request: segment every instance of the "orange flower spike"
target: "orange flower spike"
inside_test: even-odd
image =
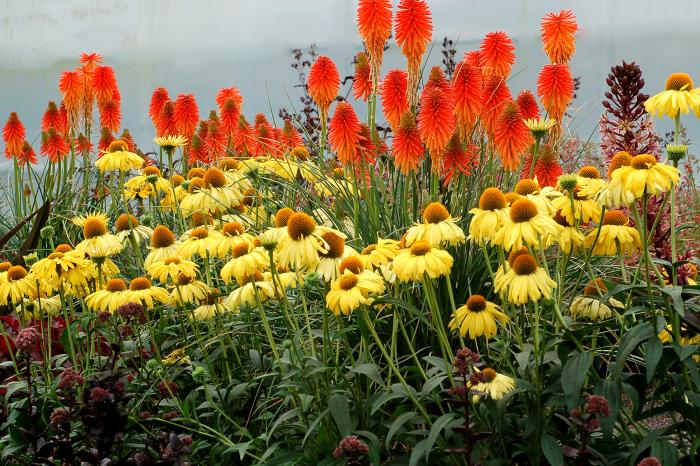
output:
[[[164,104],[170,100],[168,92],[166,88],[160,87],[155,89],[152,95],[149,108],[149,115],[155,127],[160,117],[160,115]]]
[[[359,141],[359,134],[361,127],[360,121],[351,105],[348,102],[344,101],[338,104],[330,122],[329,136],[329,140],[332,150],[336,152],[339,160],[344,164],[351,163],[355,158]]]
[[[59,162],[64,159],[70,150],[68,143],[64,137],[57,132],[54,128],[50,128],[47,132],[42,133],[42,138],[41,153],[49,158],[49,160],[53,163]]]
[[[360,99],[366,102],[372,90],[371,70],[369,60],[367,56],[364,52],[359,52],[355,58],[355,69],[353,79],[353,97],[358,100]]]
[[[256,137],[255,130],[248,122],[243,115],[240,115],[237,127],[233,137],[234,149],[240,154],[246,156],[254,157],[258,155],[259,150]]]
[[[563,169],[559,163],[557,155],[548,143],[540,149],[534,168],[534,175],[541,187],[548,186],[554,187],[557,183],[559,176],[563,174]],[[532,165],[532,154],[530,151],[524,162],[521,174],[521,178],[530,178],[529,172]]]
[[[391,34],[392,18],[392,6],[390,0],[360,0],[358,4],[357,17],[358,32],[364,43],[369,55],[369,60],[374,71],[378,72],[381,64],[385,44]]]
[[[5,144],[5,155],[9,160],[14,156],[18,156],[21,154],[26,135],[25,127],[19,118],[17,112],[11,112],[3,128],[3,141]]]
[[[83,75],[78,71],[64,71],[61,75],[59,80],[58,87],[63,99],[67,112],[69,128],[73,129],[77,128],[79,110],[83,99],[83,95],[85,91],[85,84],[83,80]]]
[[[204,145],[206,153],[206,162],[210,163],[226,156],[226,137],[219,129],[218,121],[210,119],[207,123],[207,131],[204,140]]]
[[[562,10],[558,13],[549,13],[543,17],[541,25],[541,33],[544,50],[552,63],[558,63],[565,64],[570,60],[575,51],[575,34],[578,29],[576,18],[571,10]]]
[[[433,27],[431,13],[427,3],[423,0],[399,0],[394,26],[394,33],[396,41],[403,54],[407,58],[408,66],[408,78],[409,102],[414,105],[418,86],[421,59],[426,50],[429,43],[432,39]]]
[[[450,84],[445,75],[444,71],[438,66],[432,67],[427,80],[425,84],[424,89],[428,88],[435,87],[439,88],[447,93],[447,95],[451,97],[452,88]]]
[[[537,83],[537,93],[542,103],[550,118],[555,119],[559,125],[567,107],[573,99],[574,84],[573,79],[568,66],[564,64],[548,64],[543,67],[539,75]]]
[[[121,123],[121,111],[119,101],[108,101],[103,104],[99,105],[100,119],[100,126],[104,128],[108,128],[111,132],[115,133],[119,130]]]
[[[79,60],[82,66],[88,73],[92,73],[102,62],[103,57],[99,54],[92,52],[94,53],[82,53]]]
[[[98,142],[98,158],[100,158],[104,152],[106,152],[111,143],[115,140],[111,132],[106,128],[101,128],[100,138]]]
[[[506,170],[513,171],[517,169],[520,162],[520,157],[530,146],[532,137],[526,125],[524,124],[522,116],[516,104],[513,101],[506,103],[496,123],[494,138],[496,149],[501,156],[503,165]]]
[[[119,137],[119,139],[127,143],[128,151],[135,153],[137,152],[137,149],[136,144],[132,136],[127,128],[125,128],[122,132],[122,133]]]
[[[463,149],[461,139],[457,132],[451,138],[445,150],[443,157],[443,167],[440,175],[443,180],[444,186],[448,186],[451,182],[456,173],[467,175],[471,174],[472,168],[478,165],[478,159],[479,151],[478,146],[472,143],[468,143],[466,149]]]
[[[33,165],[39,163],[35,152],[31,145],[26,141],[24,141],[20,152],[17,156],[17,162],[20,167],[22,167],[28,163]]]
[[[41,127],[42,131],[46,131],[52,127],[57,129],[63,127],[62,120],[62,116],[60,111],[58,107],[54,101],[49,101],[46,109],[42,117]]]
[[[174,121],[178,134],[185,136],[189,141],[196,130],[200,117],[198,106],[194,95],[190,94],[179,94],[174,105]]]
[[[175,111],[174,104],[171,100],[164,102],[160,113],[156,122],[156,132],[158,136],[162,136],[177,135],[178,133],[175,121]]]
[[[494,74],[503,78],[507,78],[510,74],[511,68],[515,61],[514,47],[511,38],[504,32],[498,31],[487,33],[482,42],[480,48],[480,64],[484,67],[487,74]]]
[[[327,115],[330,105],[337,96],[340,86],[340,79],[338,70],[335,64],[329,57],[323,55],[318,57],[311,67],[309,73],[307,80],[308,92],[321,111],[322,116]]]
[[[231,87],[227,88],[223,88],[219,90],[215,98],[218,108],[219,106],[220,114],[228,99],[232,99],[235,107],[240,115],[241,110],[242,112],[243,98],[239,91],[236,87]]]
[[[463,138],[473,126],[480,112],[483,98],[482,91],[482,83],[481,74],[477,66],[471,65],[465,60],[457,64],[452,79],[452,94],[455,106],[455,114],[457,118],[457,124]]]
[[[357,150],[354,162],[355,167],[359,166],[364,170],[365,165],[372,165],[376,162],[377,148],[373,142],[371,134],[367,125],[362,122],[358,135],[358,139]]]
[[[444,90],[436,86],[425,88],[421,95],[420,108],[420,112],[418,116],[418,124],[421,137],[425,145],[428,149],[430,156],[433,161],[433,170],[437,173],[441,166],[441,162],[442,154],[456,126],[456,119],[454,113],[454,106],[450,96]]]
[[[407,93],[408,79],[406,71],[396,69],[388,72],[381,84],[380,89],[380,94],[383,113],[387,121],[394,130],[399,126],[402,117],[405,112],[409,110],[409,103],[407,99]]]
[[[495,75],[489,75],[484,79],[482,97],[483,101],[482,106],[481,121],[489,135],[493,136],[496,122],[501,114],[504,105],[513,99],[510,91],[504,79]]]
[[[415,170],[422,161],[424,157],[424,148],[418,127],[412,113],[407,111],[402,117],[399,125],[396,127],[392,142],[391,152],[394,158],[394,162],[404,175]]]
[[[227,137],[232,137],[236,129],[240,114],[240,108],[238,107],[234,98],[230,97],[225,100],[224,105],[220,108],[221,130]]]
[[[540,118],[540,112],[539,107],[535,98],[531,91],[527,90],[522,90],[518,95],[516,102],[519,109],[522,115],[523,119]]]
[[[96,66],[90,76],[91,87],[93,91],[98,104],[103,104],[111,100],[118,85],[113,67],[107,66]]]
[[[304,146],[303,140],[300,134],[293,125],[290,119],[288,118],[284,120],[284,124],[279,135],[280,142],[285,150],[290,150],[296,147]]]

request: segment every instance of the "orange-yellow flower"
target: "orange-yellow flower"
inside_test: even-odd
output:
[[[168,92],[166,88],[160,87],[154,90],[151,99],[149,107],[149,116],[154,125],[157,126],[157,122],[160,116],[163,107],[165,103],[170,100]]]
[[[185,136],[188,140],[191,139],[196,129],[200,119],[198,106],[193,94],[179,94],[174,105],[174,115],[175,125],[178,133]]]
[[[345,101],[338,103],[330,123],[329,140],[331,147],[337,154],[339,160],[344,164],[350,163],[355,157],[359,140],[359,132],[361,128],[361,124],[351,105]]]
[[[530,119],[539,118],[540,114],[539,107],[535,98],[531,91],[527,90],[522,90],[518,95],[516,102],[519,109],[524,120],[525,119]]]
[[[25,128],[18,116],[16,112],[11,112],[5,125],[3,128],[3,141],[5,144],[5,155],[8,159],[21,154],[26,135]]]
[[[527,149],[531,143],[532,138],[528,129],[516,104],[512,101],[505,104],[499,118],[496,123],[494,138],[496,148],[501,157],[504,168],[510,171],[514,171],[520,163],[520,157]]]
[[[433,161],[433,169],[436,173],[441,167],[441,162],[442,154],[456,126],[456,119],[454,113],[454,107],[449,95],[439,87],[435,86],[424,89],[421,97],[420,112],[418,118],[418,124],[421,137],[428,150]]]
[[[571,58],[575,51],[575,34],[578,28],[576,18],[571,10],[562,10],[558,13],[549,13],[543,17],[541,27],[541,34],[545,52],[552,63],[567,63]]]
[[[480,112],[483,99],[482,92],[482,84],[481,73],[478,67],[468,64],[466,60],[457,64],[452,78],[452,95],[454,100],[455,110],[455,114],[457,118],[457,125],[462,135],[466,135],[471,128],[475,123]]]
[[[308,91],[310,95],[321,111],[322,116],[327,114],[329,108],[331,103],[337,96],[340,85],[340,79],[338,70],[335,64],[328,56],[323,55],[318,57],[311,67],[309,73],[307,81]]]
[[[574,91],[573,79],[568,66],[564,64],[548,64],[543,67],[539,75],[537,85],[537,92],[543,105],[547,112],[549,117],[556,120],[559,125],[567,107],[573,98],[573,89]]]
[[[481,120],[487,132],[493,136],[496,122],[500,116],[504,105],[509,101],[513,100],[511,93],[506,83],[505,79],[496,75],[489,75],[484,79],[482,96],[483,100],[481,116]]]
[[[488,33],[482,41],[480,48],[480,58],[481,66],[485,68],[485,73],[492,74],[505,78],[509,76],[511,68],[515,61],[514,47],[511,39],[505,32],[497,31]]]
[[[380,89],[380,93],[382,108],[385,118],[394,131],[399,127],[403,115],[409,108],[409,103],[407,97],[407,93],[408,77],[406,72],[399,69],[395,69],[388,72],[381,84]]]
[[[392,6],[390,0],[360,0],[358,4],[357,15],[358,32],[363,41],[368,52],[375,72],[379,70],[383,54],[385,43],[391,34],[392,16]]]
[[[427,3],[423,0],[400,0],[397,9],[394,27],[395,38],[398,45],[408,62],[408,84],[410,101],[413,101],[418,84],[421,57],[425,52],[428,44],[432,39],[433,26],[431,13]]]
[[[364,52],[359,52],[355,58],[355,69],[353,79],[353,97],[356,99],[361,99],[366,102],[372,90],[372,78],[369,60],[367,56]]]

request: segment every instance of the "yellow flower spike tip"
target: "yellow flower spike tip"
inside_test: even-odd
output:
[[[412,244],[410,248],[404,250],[393,260],[392,269],[401,282],[411,281],[418,281],[423,280],[425,273],[431,278],[437,278],[444,275],[449,274],[453,263],[453,257],[446,251],[433,248],[429,242],[422,240],[418,240]]]
[[[611,186],[614,183],[619,183],[623,192],[627,198],[639,199],[643,196],[644,192],[651,196],[663,194],[679,183],[680,179],[680,173],[678,169],[672,166],[659,162],[653,155],[647,154],[642,154],[632,157],[630,165],[621,167],[615,170],[612,174]]]
[[[503,225],[508,215],[508,203],[504,195],[499,188],[489,187],[484,190],[479,199],[479,207],[469,210],[472,216],[469,227],[469,235],[467,239],[474,242],[479,243],[483,241],[491,241],[494,235]]]
[[[175,287],[170,294],[170,302],[177,304],[189,304],[202,301],[204,299],[211,293],[211,288],[203,282],[196,280],[195,276],[192,276],[181,273],[174,280]]]
[[[143,304],[146,309],[150,309],[154,307],[155,303],[159,302],[163,304],[166,304],[170,302],[170,297],[167,291],[160,287],[154,287],[148,278],[144,277],[137,277],[132,279],[127,290],[123,293],[123,303],[130,303],[128,302]]]
[[[596,229],[592,230],[586,238],[586,247],[593,247],[593,254],[599,256],[615,256],[619,253],[623,255],[630,255],[640,250],[642,246],[639,232],[634,228],[629,226],[629,219],[621,210],[611,210],[605,212],[602,220],[602,224],[599,235]],[[596,235],[598,238],[596,242]]]
[[[231,248],[232,259],[227,262],[221,269],[220,274],[226,284],[231,283],[235,277],[236,281],[240,281],[246,276],[253,274],[257,271],[266,269],[269,265],[269,257],[265,249],[253,243],[249,243],[241,241]]]
[[[488,301],[481,295],[471,295],[465,305],[458,308],[454,311],[452,319],[449,324],[450,330],[458,330],[462,336],[468,336],[471,340],[481,336],[489,338],[497,334],[497,327],[496,322],[504,323],[508,321],[508,317],[502,313],[497,305]]]
[[[558,210],[553,219],[562,227],[561,233],[556,237],[556,241],[563,252],[570,254],[580,249],[585,244],[585,237],[577,227],[569,223],[567,219],[560,213],[562,212]]]
[[[596,278],[588,283],[584,289],[583,295],[580,295],[573,298],[569,310],[572,318],[576,319],[580,317],[584,317],[592,321],[598,321],[608,318],[612,315],[612,311],[609,306],[601,301],[602,296],[608,292],[608,289],[600,278]],[[611,297],[608,302],[615,307],[624,308],[623,304]]]
[[[327,252],[327,246],[321,237],[322,231],[317,226],[315,221],[307,214],[300,212],[296,212],[289,217],[287,224],[287,231],[280,241],[279,248],[279,263],[294,270],[312,270],[317,266],[320,261],[319,253]]]
[[[408,230],[405,238],[407,247],[419,240],[423,240],[427,241],[434,247],[440,248],[449,245],[455,246],[464,242],[465,238],[464,232],[456,223],[459,219],[453,218],[445,206],[438,202],[432,202],[423,210],[423,223],[415,225]]]
[[[96,160],[95,165],[101,173],[109,171],[116,171],[125,172],[132,169],[139,169],[143,164],[143,158],[136,154],[128,151],[128,147],[127,143],[121,140],[116,140],[109,144],[107,151],[103,151],[101,156]]]
[[[160,225],[155,228],[151,237],[150,246],[150,251],[144,262],[144,266],[147,270],[153,262],[161,261],[171,257],[177,256],[180,246],[171,230],[167,227],[163,225]]]
[[[96,214],[85,217],[82,223],[84,240],[75,246],[76,251],[86,254],[92,258],[103,258],[111,256],[120,252],[123,248],[121,240],[116,236],[108,232],[104,214]]]
[[[514,379],[506,375],[497,373],[493,368],[486,368],[480,371],[481,376],[477,376],[476,378],[482,380],[475,384],[470,384],[472,390],[484,393],[494,400],[500,400],[508,393],[515,389],[515,383]],[[474,395],[473,401],[479,401],[481,397],[478,395]]]
[[[132,232],[138,241],[148,241],[151,237],[153,233],[153,229],[144,225],[141,225],[135,216],[123,213],[118,217],[115,223],[116,236],[123,242],[129,239]]]
[[[152,262],[147,268],[147,272],[150,277],[164,283],[176,280],[180,274],[190,277],[195,277],[198,269],[198,265],[191,261],[176,256],[163,259],[163,260]]]
[[[557,283],[552,280],[544,269],[538,266],[537,262],[533,256],[526,252],[520,252],[511,262],[511,268],[501,275],[497,276],[495,280],[495,291],[501,294],[509,303],[519,305],[527,304],[529,302],[535,302],[543,298],[551,298],[553,289],[557,287]]]
[[[524,245],[539,247],[540,240],[545,248],[554,241],[561,231],[561,227],[549,216],[541,213],[533,201],[525,197],[521,197],[513,202],[509,210],[509,215],[502,226],[493,237],[492,242],[501,246],[507,251],[519,248]]]
[[[108,281],[102,290],[98,290],[86,297],[85,302],[88,308],[96,312],[107,312],[114,313],[118,307],[128,302],[124,300],[124,294],[127,289],[126,283],[121,279],[115,278]]]
[[[28,273],[24,267],[18,265],[10,267],[7,271],[6,281],[0,285],[0,304],[6,305],[11,304],[15,304],[21,302],[23,298],[35,299],[37,295],[36,284],[36,277]]]
[[[694,86],[692,78],[686,73],[674,73],[668,76],[665,85],[665,90],[647,99],[644,104],[647,112],[659,118],[666,116],[673,119],[680,114],[686,114],[692,111],[696,113],[696,116],[700,117],[700,96]]]

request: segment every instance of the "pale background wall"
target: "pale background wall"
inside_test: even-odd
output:
[[[18,111],[28,130],[28,138],[38,137],[42,113],[49,99],[59,100],[57,81],[61,70],[74,67],[81,51],[94,51],[103,55],[105,63],[114,66],[122,94],[123,124],[130,129],[139,143],[147,145],[154,133],[146,111],[154,87],[166,86],[174,97],[179,93],[195,93],[203,116],[214,106],[214,95],[220,87],[236,85],[245,97],[244,111],[251,119],[256,112],[270,113],[268,94],[276,117],[277,108],[289,105],[288,93],[297,106],[296,73],[289,67],[292,49],[316,43],[320,52],[332,56],[343,75],[352,74],[351,59],[362,46],[355,27],[356,0],[147,0],[0,0],[0,118],[4,122],[9,111]],[[573,8],[580,26],[577,52],[571,65],[573,74],[583,78],[576,104],[580,109],[575,123],[582,138],[594,132],[608,68],[623,59],[637,61],[642,67],[650,94],[661,88],[668,72],[689,71],[700,83],[700,64],[696,45],[700,42],[700,3],[696,0],[611,0],[567,1],[539,0],[429,0],[434,22],[435,47],[428,64],[440,64],[440,43],[445,36],[458,40],[458,55],[477,47],[484,34],[495,29],[509,32],[516,45],[517,61],[511,85],[514,92],[524,88],[534,89],[538,71],[546,60],[539,41],[540,18],[547,12]],[[394,42],[385,59],[384,71],[405,64]],[[700,138],[700,121],[687,118],[691,136]]]

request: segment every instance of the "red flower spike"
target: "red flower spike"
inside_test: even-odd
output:
[[[5,155],[9,160],[14,156],[18,156],[21,154],[26,135],[25,127],[19,118],[17,112],[11,112],[3,128],[3,141],[5,144]]]
[[[99,106],[100,119],[100,126],[109,129],[113,133],[118,132],[121,124],[121,111],[119,103],[114,101],[108,101]]]
[[[331,103],[337,96],[340,86],[340,79],[338,70],[335,64],[329,57],[323,55],[318,57],[311,67],[309,73],[307,80],[307,85],[309,94],[321,111],[322,116],[327,114],[329,108]]]
[[[52,163],[61,162],[69,152],[70,148],[66,139],[53,128],[49,128],[47,132],[42,132],[42,137],[41,154],[47,156]]]
[[[347,101],[338,103],[330,123],[329,140],[332,150],[336,152],[337,156],[341,163],[346,164],[351,163],[356,156],[357,148],[359,141],[359,134],[361,127],[360,121],[351,105]]]
[[[372,68],[376,74],[379,71],[382,59],[385,44],[391,34],[392,18],[392,6],[390,0],[360,0],[358,4],[357,17],[358,32],[363,41],[368,52]]]
[[[20,152],[17,156],[17,162],[20,167],[22,167],[28,163],[33,165],[39,163],[35,152],[31,145],[25,140]]]
[[[355,58],[355,69],[353,79],[353,97],[358,100],[360,99],[366,102],[372,90],[372,82],[370,65],[368,57],[364,52],[359,52]]]
[[[479,151],[478,146],[472,143],[468,143],[465,150],[462,144],[460,136],[456,132],[451,138],[445,150],[443,158],[443,167],[440,175],[443,180],[444,186],[449,186],[456,174],[462,174],[466,176],[470,175],[473,168],[478,165],[478,161]]]
[[[394,130],[399,126],[402,116],[410,108],[407,96],[408,77],[406,72],[400,69],[396,69],[388,72],[381,84],[379,92],[381,99],[382,110],[387,121]]]
[[[149,115],[153,123],[157,128],[157,123],[160,117],[161,112],[164,104],[170,100],[168,92],[166,88],[160,87],[155,89],[152,95],[149,108]]]
[[[200,118],[198,106],[195,97],[191,94],[179,94],[174,105],[174,122],[178,133],[184,136],[189,140],[195,132]]]
[[[514,47],[511,39],[506,33],[499,31],[486,34],[480,46],[480,63],[484,68],[486,73],[506,78],[510,75],[511,68],[515,61]]]
[[[527,90],[522,90],[518,95],[516,102],[519,109],[524,119],[531,119],[540,117],[540,112],[539,107],[535,98],[531,91]]]
[[[392,142],[391,152],[397,167],[405,174],[415,170],[424,158],[424,148],[418,127],[413,114],[409,112],[405,112],[400,123],[396,128]]]
[[[483,101],[482,105],[481,120],[483,125],[490,136],[493,136],[496,122],[500,115],[503,107],[507,102],[512,100],[512,95],[504,79],[495,75],[490,75],[485,78],[483,84],[483,91],[482,95]]]
[[[457,64],[452,79],[452,94],[455,106],[455,113],[460,134],[464,138],[469,131],[474,125],[481,109],[483,99],[481,74],[478,68],[469,64],[466,60]]]
[[[516,104],[512,101],[505,104],[500,116],[496,122],[494,138],[495,146],[501,157],[503,166],[506,170],[513,171],[517,169],[520,163],[520,157],[529,147],[532,141],[532,137],[526,125],[524,124],[522,116]]]
[[[556,120],[558,124],[561,124],[561,120],[568,106],[572,100],[574,88],[573,79],[568,66],[564,64],[550,64],[544,66],[539,75],[537,83],[537,93],[545,109],[550,117]]]
[[[117,83],[114,71],[111,66],[97,66],[91,74],[90,79],[91,87],[98,104],[103,104],[111,100],[115,91],[117,88]]]
[[[571,10],[562,10],[558,13],[549,13],[543,17],[541,27],[541,33],[544,50],[552,63],[567,63],[571,58],[575,51],[575,34],[578,29],[576,18]]]
[[[431,13],[427,3],[423,0],[399,0],[394,26],[394,33],[396,41],[403,54],[407,58],[409,101],[413,103],[417,91],[421,58],[425,52],[428,45],[432,39],[433,26]]]
[[[433,171],[437,173],[441,167],[441,160],[443,152],[456,126],[456,119],[454,113],[454,106],[450,97],[445,91],[438,87],[431,87],[423,90],[420,103],[420,111],[418,117],[418,125],[421,137],[428,150],[433,163]]]

